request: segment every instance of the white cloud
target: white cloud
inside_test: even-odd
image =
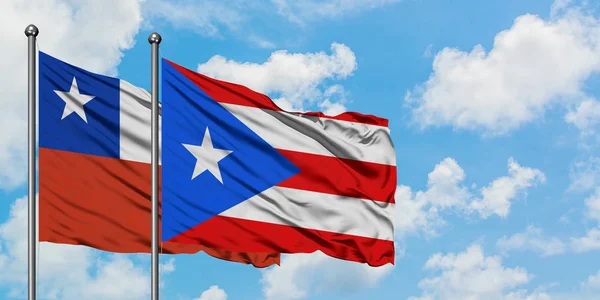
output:
[[[342,85],[336,84],[328,87],[324,94],[325,99],[321,101],[318,105],[319,109],[326,115],[334,116],[342,113],[346,111],[346,107],[343,105],[347,102],[345,90]]]
[[[574,288],[569,291],[547,293],[545,290],[550,286],[556,286],[560,284],[556,283],[547,286],[543,286],[533,293],[530,298],[519,297],[513,299],[537,300],[539,299],[542,300],[550,299],[555,300],[570,300],[574,299],[581,300],[595,300],[599,298],[598,296],[600,291],[600,271],[595,274],[591,274],[585,281],[580,282],[580,289]],[[513,298],[504,298],[512,300]]]
[[[437,235],[437,229],[445,225],[445,221],[439,215],[438,209],[430,204],[428,198],[423,196],[419,197],[413,196],[410,187],[406,186],[397,186],[395,197],[396,203],[396,221],[394,226],[395,234],[400,237],[410,234],[422,232],[427,236],[433,236]],[[417,196],[420,193],[427,194],[427,192],[418,191]]]
[[[45,299],[54,298],[67,300],[72,299],[147,299],[149,295],[150,284],[148,268],[137,265],[133,260],[134,255],[114,254],[103,256],[100,252],[88,247],[46,243],[41,243],[38,248],[39,254],[38,270],[39,276],[38,282],[40,297]],[[27,234],[27,201],[26,197],[18,199],[12,204],[8,220],[0,226],[0,267],[3,271],[0,275],[0,285],[8,288],[12,297],[20,297],[25,296],[27,284]],[[174,262],[172,258],[160,266],[162,273],[161,281],[165,279],[164,275],[174,271]]]
[[[549,293],[545,291],[550,287],[559,285],[557,282],[549,285],[543,286],[539,288],[529,295],[525,293],[517,293],[517,297],[504,297],[505,300],[514,300],[518,299],[529,300],[570,300],[574,299],[581,300],[595,300],[599,298],[600,290],[600,271],[591,275],[584,281],[580,282],[579,288],[573,288],[573,289],[561,292],[553,292]]]
[[[439,216],[440,210],[456,207],[463,207],[470,196],[468,189],[461,184],[465,177],[464,171],[453,158],[446,158],[437,164],[432,172],[428,174],[427,190],[412,193],[410,187],[404,186],[398,187],[396,191],[397,213],[397,219],[395,231],[401,235],[405,232],[407,233],[422,230],[428,235],[435,235],[435,229],[446,223]]]
[[[464,186],[460,186],[460,183],[464,181],[465,177],[464,171],[453,158],[445,158],[443,161],[436,165],[433,171],[428,174],[428,189],[425,194],[428,199],[428,202],[434,206],[442,209],[457,206],[463,206],[469,197],[469,192]]]
[[[439,253],[432,255],[425,264],[424,269],[439,272],[436,277],[425,278],[419,282],[419,288],[424,292],[420,298],[409,298],[414,300],[421,299],[445,299],[449,300],[458,299],[502,299],[506,298],[513,299],[545,299],[529,297],[524,291],[512,291],[518,287],[526,284],[534,277],[523,268],[519,267],[511,268],[503,266],[500,256],[485,256],[480,245],[474,244],[467,248],[464,252],[443,254]]]
[[[217,286],[218,285],[213,285],[208,289],[203,292],[199,298],[195,298],[194,300],[227,300],[227,295],[225,291]]]
[[[477,213],[480,217],[485,219],[492,215],[497,215],[504,218],[509,214],[512,203],[520,193],[540,182],[544,182],[544,174],[539,170],[521,166],[511,157],[508,161],[508,175],[496,179],[478,192],[482,195],[477,197],[477,192],[464,185],[465,172],[453,158],[444,158],[428,176],[427,190],[413,193],[410,187],[404,186],[399,186],[396,191],[397,215],[395,227],[396,233],[400,236],[421,231],[429,236],[436,235],[436,229],[444,225],[445,221],[440,216],[441,211],[452,210],[466,214]]]
[[[592,228],[587,232],[586,236],[577,238],[571,238],[572,248],[573,246],[574,251],[579,253],[583,252],[587,252],[595,250],[600,250],[600,229],[596,228]]]
[[[319,103],[319,107],[325,115],[329,115],[332,116],[338,115],[346,111],[346,107],[342,104],[338,102],[332,102],[328,99],[325,99],[323,102]]]
[[[545,183],[545,175],[539,170],[521,166],[511,157],[508,162],[508,176],[501,177],[495,180],[489,185],[481,190],[483,198],[477,199],[470,203],[470,209],[478,212],[482,218],[486,218],[491,215],[495,214],[501,217],[507,217],[511,206],[511,200],[515,198],[517,193],[521,192],[525,192],[527,188],[534,186],[539,183]]]
[[[592,219],[596,221],[600,224],[600,187],[597,187],[594,194],[590,195],[585,201],[585,205],[587,209],[587,215]]]
[[[433,44],[429,44],[425,50],[423,54],[423,57],[428,58],[432,57],[432,54]]]
[[[325,255],[320,252],[309,254],[296,254],[282,257],[281,266],[275,266],[267,269],[262,272],[261,284],[263,285],[263,294],[267,300],[289,300],[306,298],[311,294],[318,294],[323,292],[334,291],[338,293],[353,293],[360,290],[373,287],[394,269],[394,266],[389,264],[381,267],[370,267],[365,264],[340,260]]]
[[[129,259],[121,255],[116,255],[110,261],[106,262],[99,260],[96,264],[97,271],[95,276],[86,276],[84,280],[73,282],[70,284],[81,284],[82,291],[68,287],[63,287],[63,299],[121,299],[144,298],[148,297],[149,292],[148,275],[141,267],[137,266]],[[60,280],[62,274],[55,274],[56,281]],[[54,288],[58,287],[55,282]]]
[[[291,53],[282,50],[273,52],[265,63],[243,63],[228,59],[219,55],[214,56],[205,63],[199,65],[197,71],[212,77],[244,85],[256,91],[267,94],[274,98],[280,97],[275,101],[283,106],[293,107],[293,110],[303,110],[305,104],[311,105],[318,101],[328,109],[335,113],[343,110],[342,100],[335,102],[330,99],[335,96],[343,98],[343,90],[340,85],[323,86],[325,80],[344,79],[351,75],[357,67],[356,58],[351,49],[343,44],[332,43],[330,56],[324,52],[310,53]]]
[[[544,238],[542,229],[534,226],[528,226],[525,232],[515,234],[509,237],[504,236],[498,240],[496,246],[501,252],[505,252],[517,250],[527,250],[536,252],[543,256],[551,256],[565,253],[566,249],[566,245],[558,238]]]
[[[151,27],[160,21],[166,21],[176,28],[190,30],[205,36],[222,37],[227,33],[232,33],[256,46],[266,49],[271,49],[276,47],[272,41],[256,34],[250,24],[257,22],[266,22],[269,26],[278,25],[273,23],[273,17],[283,16],[289,21],[303,27],[307,21],[329,19],[333,17],[340,17],[349,13],[353,13],[375,8],[401,1],[399,0],[336,0],[316,1],[312,0],[298,1],[279,0],[265,1],[231,0],[226,1],[212,0],[145,0],[144,13],[153,24],[146,22],[146,26]]]
[[[600,250],[600,187],[596,187],[593,193],[588,197],[584,200],[586,211],[585,209],[585,213],[587,217],[595,222],[597,227],[591,229],[587,232],[585,236],[581,237],[575,237],[571,238],[571,245],[574,251],[578,253]]]
[[[165,262],[160,264],[159,267],[159,274],[171,273],[175,271],[175,263],[174,265],[175,259],[171,257]]]
[[[251,35],[249,38],[249,39],[252,43],[256,45],[260,48],[267,49],[271,49],[276,48],[276,46],[273,42],[261,37],[255,35]]]
[[[574,125],[585,135],[591,135],[595,133],[595,128],[600,122],[600,102],[596,100],[592,99],[586,99],[580,103],[575,110],[572,110],[565,115],[565,120],[569,123]]]
[[[286,0],[271,0],[276,6],[280,14],[286,17],[292,22],[302,25],[307,21],[318,20],[324,18],[333,18],[340,17],[347,14],[376,8],[393,3],[400,2],[400,0],[306,0],[302,1]]]
[[[41,31],[38,40],[40,50],[95,72],[109,74],[115,74],[124,50],[131,48],[142,20],[141,9],[141,0],[109,0],[105,1],[87,0],[78,1],[56,0],[37,0],[27,1],[25,6],[22,0],[4,0],[1,5],[0,14],[0,38],[7,47],[2,49],[0,76],[0,89],[4,95],[0,98],[0,128],[11,128],[4,131],[0,140],[0,179],[0,188],[13,188],[23,183],[26,179],[27,113],[27,78],[26,74],[27,56],[27,44],[24,29],[30,23],[35,23]]]
[[[215,0],[146,0],[143,7],[144,14],[155,23],[161,20],[168,21],[173,27],[191,30],[206,36],[221,36],[226,31],[241,33],[246,40],[262,48],[274,48],[274,44],[270,41],[255,35],[248,24],[259,18],[253,15],[259,15],[262,20],[269,19],[276,15],[282,15],[289,21],[303,27],[308,21],[328,19],[379,7],[401,1],[399,0],[336,0],[316,1],[312,0],[298,1],[279,0],[265,1],[230,0],[226,2]],[[147,23],[147,27],[154,24]]]
[[[555,0],[551,6],[550,14],[551,16],[555,16],[563,12],[564,10],[569,8],[573,1],[574,0]]]
[[[506,300],[550,300],[555,298],[551,296],[551,295],[545,292],[535,291],[534,292],[530,294],[525,290],[521,290],[516,292],[512,292],[506,295],[503,299]]]
[[[600,71],[600,21],[594,17],[586,14],[580,9],[569,7],[565,1],[555,3],[552,18],[545,20],[535,15],[526,14],[516,18],[512,27],[497,34],[492,49],[488,52],[480,45],[475,46],[471,52],[446,47],[435,56],[432,73],[427,81],[407,94],[405,99],[412,107],[415,120],[422,128],[432,126],[451,125],[458,129],[479,131],[486,135],[497,135],[506,133],[542,117],[548,109],[558,106],[565,106],[585,99],[583,84],[591,75]],[[583,125],[582,116],[571,116]],[[580,113],[587,118],[589,113]]]
[[[576,191],[585,192],[593,189],[600,186],[600,157],[589,157],[587,161],[579,161],[573,164],[570,173],[571,184],[569,187],[569,191]]]
[[[406,186],[397,186],[395,198],[397,203],[396,214],[395,233],[400,236],[421,231],[422,231],[428,236],[432,236],[436,235],[436,229],[444,225],[445,221],[439,216],[441,210],[457,207],[464,207],[466,202],[470,196],[468,189],[461,184],[465,177],[464,171],[453,158],[446,158],[437,164],[432,172],[428,174],[427,191],[418,191],[413,194],[410,187]]]
[[[220,26],[224,26],[229,29],[238,29],[246,19],[242,11],[249,8],[246,1],[228,1],[226,4],[221,1],[205,0],[198,1],[180,0],[175,1],[153,0],[148,0],[144,6],[144,14],[155,21],[160,20],[166,20],[176,28],[181,28],[195,31],[203,35],[214,36],[220,34]]]
[[[589,289],[596,289],[600,290],[600,272],[599,270],[596,274],[590,275],[586,281],[581,283],[582,287]]]

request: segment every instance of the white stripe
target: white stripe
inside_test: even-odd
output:
[[[146,90],[133,85],[121,79],[120,84],[120,159],[146,163],[151,163],[151,94]],[[162,121],[159,117],[159,133]],[[161,142],[161,134],[159,134],[159,150]],[[162,162],[159,154],[159,164]],[[160,110],[160,102],[159,104],[159,112]]]
[[[235,206],[220,214],[220,216],[232,217],[263,222],[352,235],[387,240],[393,240],[393,225],[392,221],[394,213],[395,205],[390,203],[386,203],[307,191],[280,187],[273,187]]]
[[[290,113],[237,105],[220,103],[253,131],[276,149],[287,150],[389,165],[396,165],[395,153],[388,128],[379,126],[312,116],[306,116]],[[151,127],[150,110],[151,96],[148,91],[121,80],[120,99],[120,159],[146,163],[151,162],[150,147]],[[159,133],[159,150],[162,136]],[[159,118],[159,128],[163,119]]]
[[[395,153],[388,128],[379,126],[312,116],[304,116],[296,114],[232,104],[220,103],[231,113],[274,148],[279,149],[315,154],[390,165],[396,165]]]

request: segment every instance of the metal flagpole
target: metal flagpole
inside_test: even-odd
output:
[[[158,120],[158,69],[159,57],[158,55],[159,45],[162,39],[160,35],[155,32],[150,35],[148,40],[151,45],[151,94],[152,98],[151,111],[151,150],[152,156],[151,160],[152,186],[151,190],[152,210],[152,242],[151,251],[152,255],[151,262],[151,300],[159,300],[159,278],[158,233],[158,157],[159,159],[158,140],[159,135]]]
[[[36,219],[37,211],[35,194],[36,190],[36,161],[35,159],[36,139],[36,72],[37,68],[36,63],[36,40],[39,30],[35,25],[31,24],[25,28],[25,34],[28,39],[28,300],[36,300],[36,247],[37,237],[36,233],[37,225]]]

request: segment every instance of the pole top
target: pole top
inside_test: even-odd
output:
[[[160,44],[162,40],[161,36],[157,32],[153,32],[149,37],[148,40],[150,44]]]
[[[31,24],[27,26],[24,32],[27,37],[32,36],[37,37],[38,33],[39,35],[39,31],[38,29],[35,25]]]

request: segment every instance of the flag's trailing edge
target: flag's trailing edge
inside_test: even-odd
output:
[[[40,52],[39,59],[39,241],[87,246],[106,251],[125,253],[149,253],[151,249],[151,202],[150,197],[151,157],[150,148],[151,128],[150,93],[125,81],[89,72]],[[194,253],[202,251],[217,258],[264,267],[279,263],[279,253],[239,252],[204,246],[165,242],[160,245],[163,253]]]
[[[163,59],[162,63],[163,163],[163,240],[181,243],[202,244],[228,250],[291,253],[308,253],[319,251],[336,258],[379,266],[394,262],[393,224],[394,196],[396,185],[396,158],[386,119],[357,113],[344,113],[337,116],[326,116],[320,113],[296,113],[283,111],[266,96],[239,85],[210,78]]]

